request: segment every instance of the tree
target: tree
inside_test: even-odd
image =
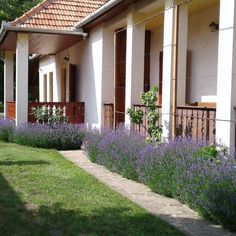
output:
[[[34,6],[40,2],[42,1],[40,0],[0,0],[0,7],[1,5],[0,14],[0,22],[4,20],[7,21],[11,21],[20,16]]]
[[[131,121],[136,124],[143,126],[143,127],[147,132],[149,136],[148,138],[147,136],[147,141],[150,143],[159,143],[161,140],[162,131],[162,127],[158,125],[157,124],[160,117],[157,107],[157,96],[158,88],[157,86],[153,86],[151,90],[145,93],[143,92],[140,97],[141,98],[141,102],[146,108],[146,113],[145,115],[141,109],[139,109],[133,110],[129,108],[126,113],[130,116]],[[148,123],[146,127],[143,123],[144,114],[145,116],[146,114]]]
[[[37,4],[43,0],[0,0],[0,7],[1,5],[0,12],[0,23],[3,21],[11,21],[22,15],[22,14],[30,9]],[[0,102],[3,101],[3,82],[4,78],[3,69],[3,63],[0,58]]]

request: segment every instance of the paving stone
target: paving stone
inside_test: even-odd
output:
[[[195,236],[236,236],[235,234],[223,229],[219,226],[213,224],[199,216],[198,214],[187,206],[174,199],[165,197],[152,192],[148,187],[144,185],[131,180],[126,179],[119,175],[115,173],[110,172],[104,167],[97,164],[91,162],[88,158],[85,152],[81,151],[61,151],[60,153],[68,160],[74,163],[91,175],[95,177],[110,188],[118,192],[127,198],[131,200],[151,213],[155,214],[162,219],[173,225],[177,228],[184,232],[188,235]]]

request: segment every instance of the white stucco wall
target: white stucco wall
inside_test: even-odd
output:
[[[54,97],[60,102],[61,94],[60,86],[61,82],[61,67],[66,65],[67,71],[67,101],[69,96],[69,64],[76,65],[76,101],[85,102],[85,122],[93,126],[99,127],[103,125],[103,103],[114,103],[114,31],[107,29],[103,23],[89,32],[89,37],[70,48],[61,52],[54,57],[46,57],[40,61],[40,100],[43,96],[43,75],[52,72],[55,74],[54,87]],[[69,58],[68,62],[65,58]]]
[[[60,93],[60,88],[57,80],[58,74],[56,63],[56,56],[49,56],[42,58],[39,63],[39,98],[40,102],[45,102],[44,99],[44,76],[46,73],[47,77],[47,78],[49,78],[49,74],[51,71],[53,74],[53,100],[54,102],[58,102],[60,101],[59,97]],[[49,79],[48,80],[47,87],[48,89],[49,85]]]
[[[150,67],[150,86],[157,85],[158,87],[159,83],[159,56],[161,51],[163,51],[163,27],[160,27],[156,29],[151,31],[151,44]]]
[[[94,126],[99,126],[101,123],[101,109],[102,99],[101,101],[102,85],[101,81],[102,75],[102,37],[102,27],[100,26],[92,30],[89,35],[89,38],[62,52],[59,55],[62,64],[64,57],[69,57],[69,63],[73,64],[77,66],[76,79],[76,97],[77,101],[85,102],[85,122]]]
[[[104,115],[104,109],[103,104],[106,103],[113,103],[114,105],[115,95],[115,90],[114,75],[115,71],[114,48],[114,30],[104,27],[103,30],[103,53],[102,82],[102,123],[103,125]]]
[[[216,102],[217,78],[218,47],[218,31],[212,32],[210,30],[209,25],[212,21],[219,22],[219,6],[215,6],[200,12],[189,17],[188,36],[188,49],[190,57],[188,57],[189,63],[188,73],[187,102],[191,103],[196,102]]]

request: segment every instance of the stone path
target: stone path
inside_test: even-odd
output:
[[[173,225],[177,228],[184,232],[188,235],[197,236],[236,236],[236,234],[231,233],[222,229],[221,227],[214,225],[198,216],[198,214],[186,206],[177,201],[177,200],[161,196],[152,192],[148,187],[144,185],[131,180],[126,179],[115,173],[110,172],[104,167],[91,162],[83,151],[61,151],[60,153],[68,160],[74,163],[91,175],[97,178],[101,182],[134,202],[148,211],[154,214]]]

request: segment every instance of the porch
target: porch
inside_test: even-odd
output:
[[[216,125],[216,109],[213,105],[208,107],[198,106],[177,106],[176,113],[174,114],[175,124],[175,137],[184,137],[186,136],[191,137],[196,140],[204,140],[210,143],[215,143]],[[104,104],[104,126],[108,128],[112,128],[116,126],[114,118],[114,104]],[[140,109],[144,112],[144,117],[142,125],[132,124],[132,129],[137,132],[142,133],[140,134],[146,135],[147,133],[143,126],[148,127],[146,107],[142,105],[134,105],[134,109]],[[159,114],[160,114],[160,118],[157,125],[162,125],[162,106],[157,106]]]
[[[82,102],[28,102],[28,122],[34,123],[35,119],[32,113],[32,108],[36,107],[34,108],[45,106],[49,108],[49,109],[53,109],[54,108],[52,107],[64,109],[63,110],[68,118],[70,123],[79,124],[85,123],[84,122],[84,114],[85,104]],[[7,102],[7,118],[14,120],[16,119],[16,103],[14,102]]]
[[[81,41],[87,35],[82,32],[48,29],[21,28],[9,25],[11,24],[4,22],[2,24],[0,43],[0,52],[4,52],[4,116],[15,120],[16,126],[20,125],[27,122],[35,122],[34,118],[32,114],[32,107],[51,106],[63,108],[71,123],[84,123],[84,103],[79,102],[80,100],[76,97],[75,80],[75,67],[66,63],[67,59],[63,65],[58,65],[62,70],[62,74],[56,74],[54,68],[56,65],[56,54],[61,51]],[[50,69],[45,73],[41,74],[42,60],[46,57],[52,58]],[[33,79],[32,70],[37,74],[37,96],[31,96],[36,90],[30,91],[30,83]],[[37,67],[33,68],[31,65],[34,58],[38,58],[37,62]]]
[[[128,15],[126,19],[121,20],[109,26],[109,30],[114,32],[114,82],[109,89],[113,92],[110,99],[104,98],[104,126],[113,127],[118,123],[124,123],[140,132],[145,133],[142,127],[133,126],[126,112],[128,108],[139,107],[141,91],[147,91],[154,85],[159,86],[158,103],[161,116],[160,123],[163,128],[163,137],[184,136],[191,136],[195,139],[204,139],[212,143],[219,140],[227,146],[233,148],[235,144],[235,113],[234,108],[236,100],[234,95],[235,77],[232,73],[232,69],[229,65],[234,65],[235,59],[231,57],[233,50],[233,43],[236,37],[226,37],[226,31],[230,29],[234,30],[234,23],[227,21],[227,12],[233,15],[234,11],[226,11],[231,4],[220,0],[204,1],[193,0],[182,4],[177,1],[165,0],[163,5],[159,2],[154,2],[146,6],[142,6]]]

